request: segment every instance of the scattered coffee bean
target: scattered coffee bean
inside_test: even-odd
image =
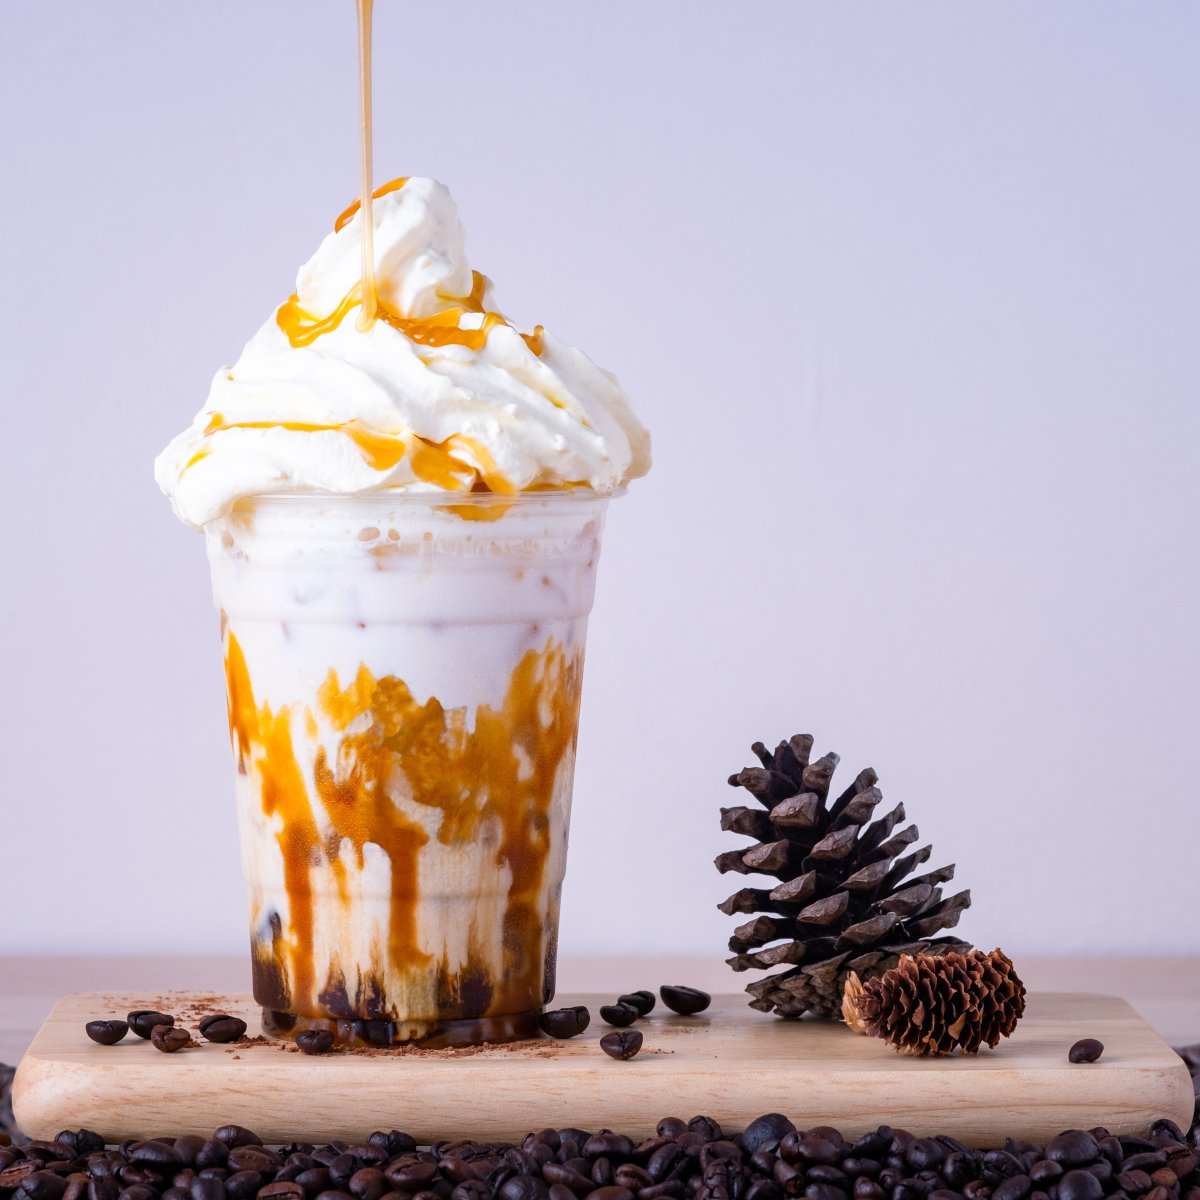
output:
[[[652,991],[640,990],[618,996],[618,1003],[630,1005],[636,1009],[640,1016],[647,1016],[655,1007],[656,999]]]
[[[189,1031],[185,1028],[162,1024],[156,1024],[151,1028],[150,1041],[155,1048],[165,1053],[175,1053],[191,1044],[192,1039]]]
[[[561,1039],[572,1038],[583,1032],[590,1024],[590,1011],[584,1006],[575,1006],[543,1012],[539,1020],[540,1028],[549,1036]]]
[[[246,1021],[224,1014],[215,1014],[201,1019],[198,1027],[199,1033],[208,1041],[222,1044],[234,1042],[244,1036],[247,1030]]]
[[[612,1005],[601,1006],[599,1010],[600,1016],[607,1024],[617,1027],[625,1027],[634,1023],[640,1016],[638,1009],[632,1005],[619,1002]]]
[[[302,1031],[296,1035],[295,1040],[297,1046],[304,1054],[317,1055],[326,1053],[333,1049],[335,1039],[331,1031],[324,1029],[310,1029]]]
[[[1102,1055],[1104,1047],[1100,1041],[1092,1038],[1086,1038],[1078,1041],[1070,1048],[1068,1056],[1070,1063],[1091,1063],[1097,1061]]]
[[[133,1010],[127,1014],[128,1028],[137,1036],[144,1039],[149,1039],[153,1028],[159,1025],[174,1026],[174,1016],[151,1010]]]
[[[698,1014],[708,1008],[711,1002],[711,996],[702,990],[680,985],[664,985],[658,990],[665,1005],[676,1013],[689,1016]]]
[[[130,1028],[127,1022],[119,1020],[95,1020],[85,1024],[85,1032],[92,1041],[102,1045],[114,1045],[123,1039]]]
[[[615,1059],[626,1060],[633,1058],[642,1049],[643,1041],[643,1036],[640,1031],[633,1029],[621,1029],[600,1037],[600,1046],[604,1053]]]

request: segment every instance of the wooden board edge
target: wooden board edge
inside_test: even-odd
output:
[[[51,1140],[70,1124],[59,1124],[65,1082],[69,1085],[70,1075],[80,1069],[74,1064],[54,1063],[26,1052],[18,1065],[12,1082],[11,1103],[16,1126],[25,1134],[36,1139]]]
[[[33,1137],[52,1138],[63,1128],[73,1127],[71,1115],[72,1095],[90,1092],[97,1067],[36,1053],[37,1040],[65,1007],[118,993],[109,991],[76,993],[60,998],[44,1021],[30,1051],[21,1059],[13,1085],[13,1105],[18,1125]],[[1152,1085],[1161,1095],[1151,1113],[1114,1110],[1107,1123],[1117,1133],[1145,1134],[1152,1119],[1167,1118],[1186,1128],[1191,1123],[1194,1101],[1192,1082],[1186,1065],[1155,1032],[1131,1004],[1120,997],[1096,996],[1130,1014],[1151,1034],[1164,1054],[1160,1063],[1130,1069],[1129,1096]],[[981,1105],[977,1121],[965,1116],[953,1123],[973,1126],[970,1132],[962,1127],[961,1136],[971,1144],[986,1147],[996,1145],[1005,1135],[1018,1132],[1017,1128],[1030,1114],[1014,1109],[1011,1121],[990,1105]],[[1103,1112],[1092,1111],[1093,1124],[1106,1124]],[[1089,1068],[1068,1068],[1064,1061],[1063,1070],[1085,1070]],[[902,1123],[905,1117],[898,1111],[895,1116]],[[807,1123],[820,1123],[817,1117]]]
[[[1168,1068],[1168,1077],[1173,1075],[1175,1082],[1175,1099],[1172,1103],[1177,1103],[1178,1107],[1161,1115],[1171,1120],[1183,1130],[1187,1130],[1191,1124],[1200,1098],[1196,1093],[1191,1074],[1184,1060],[1179,1057],[1177,1067]]]

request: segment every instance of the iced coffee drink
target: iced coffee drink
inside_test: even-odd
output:
[[[648,467],[648,440],[614,378],[540,328],[522,331],[495,309],[488,280],[468,267],[458,217],[444,187],[412,178],[379,188],[374,201],[377,319],[359,328],[361,213],[352,205],[298,277],[296,294],[278,308],[232,367],[218,373],[201,415],[157,460],[156,475],[182,520],[205,530],[222,630],[243,864],[249,893],[254,989],[270,1033],[328,1026],[344,1040],[458,1042],[528,1037],[553,990],[559,904],[565,861],[586,630],[607,499]]]

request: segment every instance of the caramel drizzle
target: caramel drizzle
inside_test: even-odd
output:
[[[357,420],[333,424],[279,421],[253,421],[229,422],[220,414],[215,414],[203,433],[206,438],[221,431],[235,429],[282,429],[297,432],[336,432],[347,436],[356,446],[369,466],[376,470],[385,471],[394,468],[403,458],[407,449],[405,441],[395,436],[377,432]]]
[[[582,674],[582,655],[549,640],[541,651],[529,650],[515,667],[500,707],[480,706],[469,729],[466,709],[447,709],[433,696],[422,704],[399,677],[375,677],[364,665],[344,688],[331,670],[316,696],[316,707],[334,728],[337,748],[332,758],[322,745],[297,750],[292,733],[294,716],[312,741],[313,709],[300,705],[273,710],[256,703],[244,654],[234,634],[226,632],[226,663],[231,739],[240,771],[254,771],[264,814],[282,819],[276,835],[284,865],[284,882],[290,909],[281,963],[293,1012],[315,1016],[321,1011],[313,952],[315,925],[312,868],[329,866],[346,917],[350,898],[340,847],[349,841],[361,869],[366,842],[381,846],[391,862],[392,882],[387,945],[378,949],[382,961],[363,966],[374,977],[365,984],[382,995],[386,973],[431,966],[430,948],[422,947],[415,917],[420,896],[419,857],[430,836],[395,805],[390,790],[401,775],[414,802],[442,812],[436,838],[445,845],[478,840],[483,823],[495,822],[499,832],[496,863],[508,866],[511,878],[503,924],[503,973],[495,979],[482,962],[468,962],[461,974],[487,976],[490,1013],[511,1013],[539,1005],[544,967],[539,900],[550,850],[550,816],[561,769],[574,755]],[[312,796],[319,798],[324,820],[315,817]]]
[[[377,293],[373,241],[373,210],[372,177],[373,173],[372,98],[372,36],[373,0],[357,0],[359,52],[360,127],[361,147],[361,248],[362,258],[361,291],[362,301],[356,324],[360,331],[367,331],[375,321],[377,306]]]
[[[368,466],[377,471],[389,471],[398,465],[407,453],[415,477],[446,491],[465,491],[479,484],[488,491],[503,495],[515,494],[517,489],[500,471],[485,445],[473,438],[458,433],[438,444],[414,434],[380,432],[355,419],[347,422],[331,423],[265,420],[229,421],[221,414],[214,414],[203,434],[205,438],[227,430],[281,430],[305,433],[331,432],[345,435],[355,444]],[[208,455],[209,449],[205,446],[192,457],[185,469]]]
[[[514,328],[500,312],[484,312],[482,298],[488,281],[480,272],[473,272],[472,292],[457,305],[427,317],[402,317],[379,301],[374,315],[417,344],[433,348],[456,345],[478,352],[484,348],[491,330],[499,326]],[[319,337],[336,329],[355,306],[363,304],[362,283],[354,285],[333,311],[325,317],[314,316],[302,308],[295,293],[277,310],[276,322],[294,348],[310,347]],[[537,325],[532,333],[519,335],[533,354],[539,357],[544,353],[544,326]],[[462,328],[460,322],[466,313],[481,314],[485,317],[477,329]],[[356,324],[362,328],[361,318]]]
[[[337,218],[334,225],[334,231],[339,232],[359,212],[362,202],[361,197],[355,199]],[[385,195],[398,191],[408,182],[408,177],[398,177],[376,188],[371,194],[373,199],[378,199]]]

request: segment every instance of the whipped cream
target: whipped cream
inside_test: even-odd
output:
[[[347,210],[297,277],[296,293],[265,322],[233,366],[218,371],[205,404],[189,429],[174,439],[155,461],[155,477],[180,519],[197,528],[227,512],[239,499],[268,493],[306,491],[350,494],[393,488],[432,491],[490,490],[499,494],[582,487],[606,494],[647,472],[651,442],[614,377],[540,327],[523,332],[495,309],[489,280],[470,269],[455,205],[444,185],[413,177],[380,187],[372,206],[379,319],[359,331],[362,218],[356,205]]]

